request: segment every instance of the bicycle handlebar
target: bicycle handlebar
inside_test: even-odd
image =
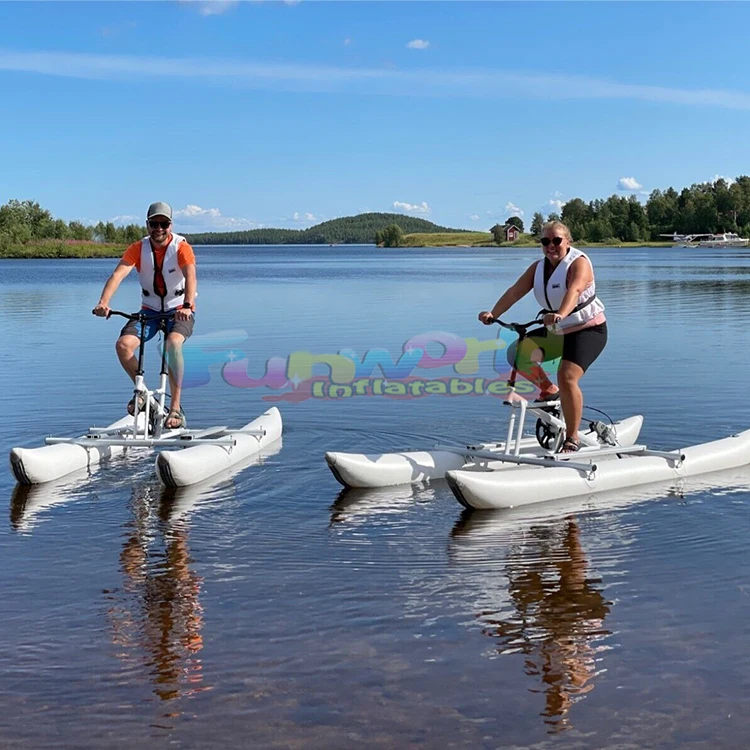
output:
[[[175,310],[163,312],[151,311],[148,313],[141,311],[133,314],[115,310],[110,310],[106,318],[109,319],[112,315],[120,316],[132,321],[136,321],[147,316],[151,319],[167,319],[173,317],[175,314]],[[91,314],[95,314],[93,310]]]
[[[538,315],[535,319],[526,323],[515,323],[513,322],[507,323],[498,318],[493,318],[491,322],[496,323],[505,328],[511,330],[520,335],[526,333],[529,328],[542,322],[541,318]]]

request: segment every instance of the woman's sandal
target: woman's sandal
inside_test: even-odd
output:
[[[560,399],[560,393],[558,390],[557,392],[551,393],[543,396],[539,394],[533,403],[542,403],[546,402]]]
[[[139,392],[138,397],[138,409],[139,413],[145,411],[146,405],[146,396],[142,393]],[[134,416],[135,412],[135,405],[136,395],[127,403],[127,412],[130,416]]]
[[[182,408],[177,409],[170,409],[165,421],[164,425],[166,429],[178,429],[186,427],[186,418]],[[170,424],[170,421],[176,421],[176,424]]]
[[[573,453],[579,451],[581,446],[580,441],[574,438],[566,437],[558,453]]]

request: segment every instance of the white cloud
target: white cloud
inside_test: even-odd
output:
[[[488,209],[484,211],[484,216],[492,220],[499,221],[503,221],[513,215],[520,217],[524,217],[524,211],[513,203],[509,201],[502,210],[498,208]],[[481,217],[475,213],[474,215],[477,221]]]
[[[711,184],[716,183],[720,179],[725,181],[729,185],[733,184],[736,180],[732,178],[723,176],[724,175],[715,174],[711,180],[710,179]]]
[[[195,9],[200,15],[207,16],[221,15],[225,13],[239,5],[239,0],[179,0],[179,2]]]
[[[414,204],[398,201],[393,201],[393,208],[406,213],[429,214],[431,210],[427,203],[423,201],[421,204]]]
[[[0,70],[93,80],[122,81],[140,81],[157,79],[203,81],[207,83],[239,83],[253,89],[306,92],[332,92],[376,95],[554,100],[563,101],[632,100],[715,109],[750,110],[750,92],[719,89],[691,89],[622,82],[601,78],[550,73],[478,68],[469,70],[436,68],[405,70],[387,67],[375,68],[268,62],[264,61],[98,54],[0,49]]]
[[[558,199],[551,199],[547,201],[546,207],[548,211],[553,211],[557,213],[561,212],[563,207],[567,201],[562,200]]]
[[[185,208],[173,211],[173,218],[177,233],[188,232],[231,231],[258,228],[259,224],[249,219],[224,216],[218,208],[203,208],[194,204],[187,204]]]
[[[473,221],[477,221],[481,219],[480,215],[476,214],[473,214],[468,217],[468,218]]]
[[[412,49],[423,50],[429,48],[430,42],[425,40],[419,39],[414,39],[407,43],[406,48]]]
[[[637,191],[642,189],[644,187],[633,177],[624,177],[619,179],[617,185],[617,189],[623,191]]]
[[[296,222],[313,222],[318,220],[311,212],[306,212],[301,214],[295,211],[291,219]]]
[[[124,226],[132,224],[145,225],[146,221],[145,216],[125,215],[118,215],[108,220],[118,226]],[[95,224],[99,222],[98,221],[87,222]]]
[[[185,208],[173,211],[175,230],[179,233],[246,230],[263,227],[263,225],[248,219],[224,216],[218,208],[209,208],[205,209],[195,204],[187,204]],[[134,224],[145,226],[146,222],[145,215],[131,215],[125,214],[104,220],[119,226]],[[99,223],[100,219],[87,219],[80,219],[82,224],[93,225]]]
[[[353,40],[350,38],[345,38],[343,43],[345,47],[346,46],[350,46],[352,44]]]

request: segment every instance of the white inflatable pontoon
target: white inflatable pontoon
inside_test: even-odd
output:
[[[164,451],[158,454],[156,461],[156,472],[163,484],[169,487],[184,487],[203,481],[222,471],[229,469],[259,452],[282,437],[282,417],[277,407],[273,407],[258,418],[236,431],[218,427],[217,435],[225,435],[234,441],[234,446],[203,444],[177,451]]]
[[[165,451],[157,457],[157,474],[166,486],[184,486],[207,479],[240,463],[279,439],[282,433],[282,420],[278,408],[272,407],[257,419],[238,429],[220,426],[199,430],[181,429],[164,431],[156,438],[147,427],[147,413],[139,414],[137,420],[128,416],[104,428],[93,427],[84,435],[77,438],[46,438],[47,445],[36,448],[13,448],[10,452],[10,467],[17,481],[23,484],[40,484],[55,480],[81,469],[91,468],[104,460],[133,449],[174,448],[182,449],[174,453]]]
[[[583,449],[572,457],[543,468],[513,465],[501,471],[490,471],[468,468],[447,471],[446,478],[454,494],[461,504],[468,508],[485,509],[513,508],[530,504],[607,492],[668,480],[693,477],[708,473],[741,467],[750,463],[750,429],[736,435],[672,452],[650,451],[644,446],[633,446],[628,450],[605,453]]]
[[[517,453],[515,443],[511,440],[509,452],[505,452],[505,442],[459,446],[437,446],[432,450],[377,454],[364,454],[329,452],[325,454],[325,459],[334,476],[343,486],[353,488],[372,488],[421,483],[445,479],[446,472],[474,467],[498,470],[509,468],[512,464],[502,463],[504,456],[523,457],[538,459],[550,455],[550,451],[542,448],[535,437],[520,438]],[[641,429],[643,416],[637,415],[616,423],[611,428],[618,445],[629,447],[635,444]],[[600,448],[601,442],[594,430],[579,433],[582,444]]]

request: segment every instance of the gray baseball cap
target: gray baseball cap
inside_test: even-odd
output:
[[[155,216],[164,216],[171,220],[172,218],[172,209],[170,205],[165,202],[158,201],[151,204],[148,209],[147,214],[147,220]]]

